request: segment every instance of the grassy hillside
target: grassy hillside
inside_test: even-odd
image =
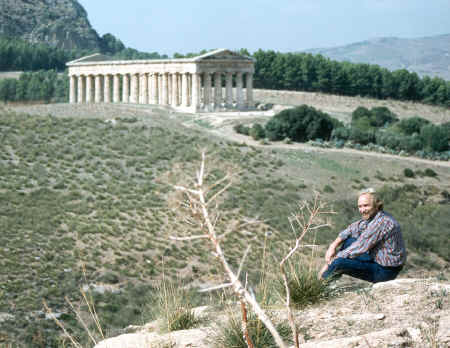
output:
[[[285,147],[249,146],[213,135],[209,126],[201,123],[195,116],[173,113],[166,110],[140,106],[72,105],[33,106],[34,115],[0,109],[0,313],[12,315],[12,320],[0,321],[0,344],[18,342],[25,346],[57,346],[56,325],[45,317],[42,304],[43,299],[76,334],[82,331],[64,298],[77,302],[80,298],[79,287],[86,283],[101,285],[117,291],[95,295],[100,318],[108,335],[132,323],[142,323],[149,314],[145,304],[151,303],[155,285],[162,275],[174,281],[179,278],[196,285],[218,283],[222,277],[219,265],[200,239],[184,243],[170,241],[168,236],[191,231],[178,215],[179,208],[172,184],[186,181],[194,172],[199,160],[199,149],[206,147],[210,156],[210,168],[214,177],[220,178],[229,167],[239,173],[234,184],[219,203],[223,219],[219,227],[224,231],[241,217],[264,220],[262,224],[232,234],[224,240],[224,246],[233,265],[237,267],[244,249],[250,242],[255,245],[247,263],[251,280],[258,280],[260,261],[266,235],[270,235],[269,246],[277,260],[293,238],[287,219],[299,200],[312,198],[313,190],[322,192],[322,197],[338,213],[334,218],[334,227],[319,232],[314,240],[324,245],[334,238],[337,232],[357,216],[354,199],[358,190],[367,186],[381,187],[387,201],[386,207],[402,222],[410,253],[410,262],[403,276],[432,271],[447,276],[450,254],[446,244],[449,238],[450,214],[449,194],[450,172],[449,167],[390,158],[375,160],[361,153],[314,152]],[[404,168],[410,168],[416,174],[414,178],[404,177]],[[424,174],[427,167],[437,174],[434,178]],[[185,127],[184,123],[195,124],[199,127]],[[82,264],[86,269],[86,281],[82,273]]]

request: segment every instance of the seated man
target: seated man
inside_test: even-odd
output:
[[[326,279],[334,275],[345,274],[374,283],[395,279],[406,261],[406,251],[399,223],[390,215],[383,211],[383,204],[373,189],[366,189],[359,194],[358,207],[362,219],[353,223],[340,233],[334,242],[329,246],[325,256],[326,263],[319,274],[319,278]],[[342,244],[340,251],[336,250]]]

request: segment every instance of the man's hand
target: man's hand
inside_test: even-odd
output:
[[[338,236],[335,241],[332,242],[327,250],[326,254],[325,255],[326,262],[328,265],[332,263],[336,256],[336,251],[338,247],[342,244],[343,240]]]
[[[334,245],[332,244],[331,244],[328,249],[325,256],[326,262],[329,265],[334,260],[336,252],[336,249]]]

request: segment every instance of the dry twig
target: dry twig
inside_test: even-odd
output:
[[[298,331],[294,319],[291,307],[290,291],[287,274],[284,267],[287,260],[302,246],[301,242],[306,234],[311,231],[331,225],[327,222],[319,224],[320,216],[321,215],[334,213],[330,211],[324,211],[324,205],[320,202],[318,194],[316,194],[313,203],[309,204],[306,202],[299,204],[299,208],[297,213],[292,215],[289,220],[293,232],[296,236],[295,244],[280,262],[280,268],[286,293],[286,307],[288,314],[288,318],[291,328],[296,348],[299,348],[300,343],[299,342]],[[297,235],[297,230],[301,233]]]
[[[205,231],[204,235],[200,235],[189,237],[182,237],[182,240],[186,240],[202,238],[208,238],[212,245],[215,251],[215,256],[219,259],[230,282],[223,284],[213,288],[220,288],[231,287],[240,300],[242,313],[244,333],[244,337],[248,347],[253,348],[254,346],[246,329],[247,325],[247,304],[251,306],[256,315],[264,324],[272,335],[278,347],[285,348],[286,346],[272,322],[253,296],[242,283],[239,279],[239,275],[244,263],[248,250],[244,255],[241,261],[238,272],[234,272],[231,267],[226,258],[220,242],[224,235],[217,235],[215,225],[217,220],[212,217],[207,207],[221,194],[231,186],[232,179],[235,174],[229,173],[217,181],[211,186],[206,186],[205,181],[206,176],[205,171],[206,153],[203,151],[201,155],[202,160],[199,169],[196,174],[195,188],[191,188],[182,186],[174,186],[177,190],[185,193],[188,200],[188,206],[191,211],[191,215],[198,219],[200,227]],[[219,191],[208,198],[209,188],[216,187],[220,184],[226,184]],[[176,236],[170,238],[178,240],[181,238]]]

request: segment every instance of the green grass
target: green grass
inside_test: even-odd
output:
[[[318,279],[317,276],[317,270],[305,264],[305,257],[298,257],[298,256],[288,262],[288,284],[290,295],[290,297],[293,308],[302,309],[309,305],[316,304],[323,300],[327,299],[330,295],[330,290],[328,287],[328,283]],[[285,285],[280,279],[278,289],[282,298],[286,297]]]
[[[228,321],[220,327],[218,332],[214,338],[215,346],[219,348],[246,348],[247,344],[243,337],[241,318],[233,314],[230,314]],[[253,313],[248,316],[248,325],[247,325],[250,338],[256,348],[274,348],[278,347],[269,331],[265,326]],[[286,341],[290,338],[290,326],[286,323],[277,323],[276,328],[282,338]]]

